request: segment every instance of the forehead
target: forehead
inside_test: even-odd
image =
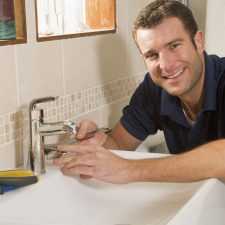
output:
[[[147,46],[149,47],[153,47],[159,45],[168,43],[175,39],[182,39],[189,38],[188,32],[184,29],[183,25],[179,19],[175,17],[170,17],[172,18],[167,18],[165,19],[158,25],[149,29],[141,29],[137,30],[137,36],[136,36],[138,44],[141,50]]]

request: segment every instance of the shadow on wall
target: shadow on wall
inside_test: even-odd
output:
[[[193,0],[188,0],[188,7],[191,9],[196,20],[199,28],[205,35],[206,25],[206,13],[207,1],[205,0],[197,0],[199,1]]]
[[[99,38],[99,44],[98,48],[99,50],[98,54],[99,60],[99,77],[101,85],[106,83],[110,85],[110,82],[113,82],[128,75],[130,75],[127,71],[126,65],[127,59],[126,48],[126,44],[122,37],[117,34],[112,34],[108,35],[104,35]],[[115,124],[119,119],[122,113],[123,104],[110,104],[106,106],[103,110],[103,114],[102,116],[106,121],[103,120],[103,123],[108,123],[103,125],[106,125],[113,128]],[[117,90],[118,86],[114,88],[110,88],[110,92],[111,91],[115,90],[115,94],[118,94]],[[107,87],[104,93],[107,104]],[[128,103],[123,103],[126,104]]]
[[[127,105],[130,99],[130,95],[133,92],[134,86],[132,83],[135,78],[133,76],[141,73],[146,70],[145,65],[135,44],[133,40],[131,32],[128,32],[128,40],[124,39],[122,35],[117,34],[112,34],[108,35],[100,36],[98,45],[99,53],[98,51],[99,79],[101,84],[107,83],[109,86],[112,81],[114,86],[116,80],[119,84],[114,87],[110,87],[111,91],[113,91],[117,94],[122,94],[118,99],[122,101],[120,102],[117,98],[118,104],[111,104],[107,105],[107,115],[102,115],[108,122],[107,126],[113,127],[119,119],[122,114],[122,110],[125,105]],[[107,99],[107,90],[104,97]],[[127,90],[129,94],[123,94]],[[126,81],[121,80],[125,78]],[[117,92],[120,87],[119,93]],[[128,78],[131,77],[131,79]]]

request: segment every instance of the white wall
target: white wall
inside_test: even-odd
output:
[[[206,51],[210,54],[216,54],[220,56],[224,56],[225,48],[225,41],[224,43],[225,35],[225,1],[223,0],[189,0],[189,7],[192,9],[193,13],[197,20],[200,29],[204,32],[205,36],[205,43]]]
[[[206,27],[206,35],[205,33],[206,39],[206,48],[209,54],[216,54],[220,56],[225,56],[225,12],[225,1],[223,0],[207,0],[206,21],[207,26]]]
[[[191,9],[194,16],[197,22],[198,26],[201,31],[205,32],[206,22],[206,7],[207,3],[206,0],[188,0],[188,7]]]

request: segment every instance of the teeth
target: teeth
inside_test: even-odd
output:
[[[167,75],[166,78],[168,79],[172,79],[177,77],[183,72],[184,68],[182,68],[182,69],[175,73],[176,74],[171,75]]]

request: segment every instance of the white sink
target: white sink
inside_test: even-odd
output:
[[[206,194],[212,190],[217,181],[221,186],[221,190],[224,188],[221,182],[214,180],[186,184],[172,183],[135,183],[124,185],[114,185],[98,181],[94,179],[86,181],[65,176],[55,167],[47,168],[47,174],[43,176],[37,184],[28,186],[14,191],[5,193],[0,199],[0,225],[161,225],[166,224],[175,225],[192,225],[201,223],[194,223],[204,209],[209,210],[202,203],[211,205],[211,200],[213,200],[214,211],[210,211],[210,216],[218,213],[215,208],[218,204],[214,199],[216,192],[207,198]],[[156,157],[160,156],[159,154],[124,152],[120,152],[120,155],[130,158],[137,158]],[[223,203],[218,210],[224,209],[225,201],[225,192],[223,189]],[[202,221],[207,221],[202,224],[206,225],[209,218],[203,214]],[[219,223],[213,223],[218,225]]]
[[[169,225],[207,225],[213,225],[211,224],[220,225],[225,225],[225,184],[217,179],[211,179],[206,182],[203,186],[192,198],[177,214],[168,224]]]

